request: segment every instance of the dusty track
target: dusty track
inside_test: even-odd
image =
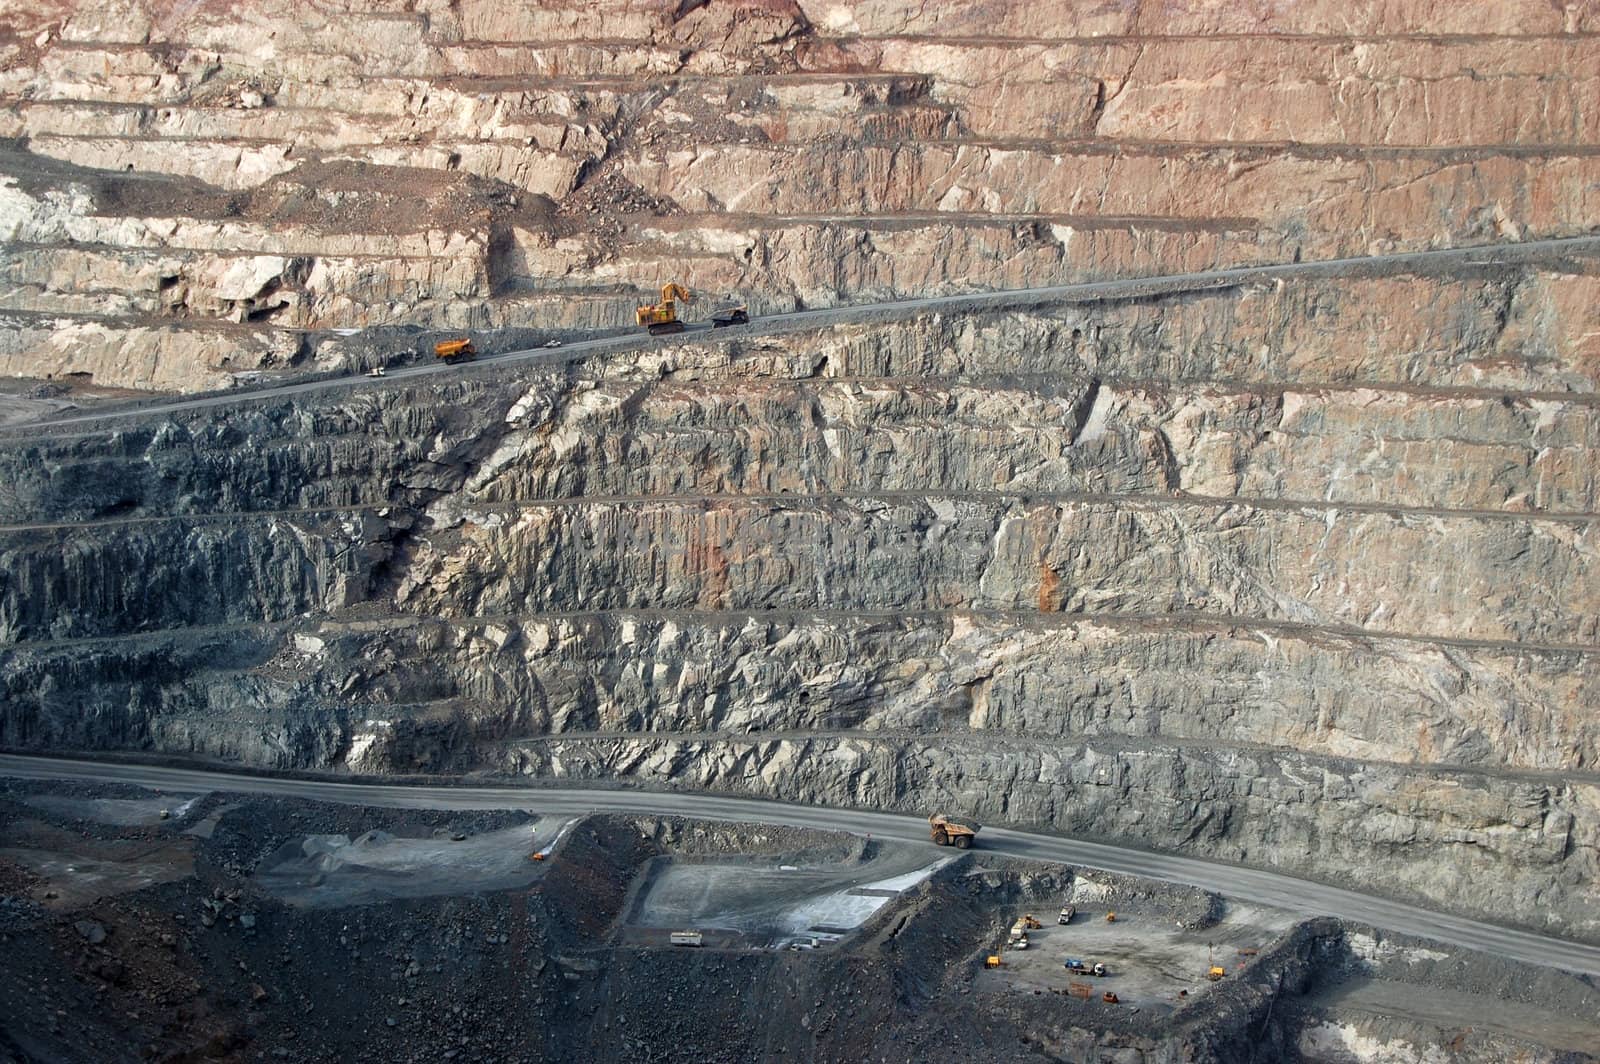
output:
[[[1452,647],[1552,654],[1600,654],[1600,645],[1438,635],[1334,624],[1315,624],[1279,618],[1196,612],[1138,613],[1119,611],[1042,614],[1035,610],[955,607],[940,609],[760,608],[724,609],[625,607],[516,613],[430,615],[394,613],[354,622],[366,626],[404,627],[436,619],[459,625],[472,625],[625,617],[711,621],[732,619],[774,621],[805,619],[892,621],[898,619],[929,621],[961,617],[998,621],[1035,631],[1089,623],[1151,629],[1204,627],[1221,631],[1242,628],[1340,640],[1390,641]],[[15,641],[8,647],[49,649],[154,639],[177,633],[206,636],[251,629],[266,632],[299,630],[304,622],[297,618],[226,624],[185,625],[113,634]],[[334,631],[351,622],[332,615],[322,622]]]
[[[487,513],[515,513],[529,509],[569,509],[587,506],[786,506],[824,505],[831,502],[916,501],[929,500],[1037,504],[1114,504],[1136,509],[1166,509],[1174,506],[1292,512],[1347,513],[1478,520],[1587,525],[1600,517],[1591,511],[1522,511],[1420,506],[1386,503],[1244,496],[1213,496],[1185,493],[936,489],[921,491],[902,490],[838,489],[825,491],[602,495],[579,495],[466,502],[462,509]],[[392,502],[266,510],[213,511],[132,517],[98,518],[84,521],[0,524],[0,534],[121,527],[180,522],[235,521],[242,517],[284,519],[370,513],[395,508]]]
[[[173,790],[225,790],[386,807],[464,809],[517,808],[554,816],[604,811],[682,815],[747,822],[776,823],[868,834],[897,841],[926,842],[926,825],[915,817],[691,794],[609,790],[536,789],[523,787],[432,787],[350,783],[266,777],[174,768],[0,755],[0,775],[26,779],[67,779],[127,784]],[[1600,946],[1547,937],[1445,914],[1271,872],[1019,831],[985,828],[982,845],[993,851],[1200,886],[1248,902],[1273,906],[1306,915],[1331,915],[1540,965],[1600,977]]]
[[[896,320],[931,313],[1134,300],[1170,295],[1220,290],[1252,284],[1346,276],[1378,276],[1480,267],[1506,267],[1578,257],[1600,257],[1600,235],[1424,252],[1236,268],[1120,280],[895,301],[769,316],[737,329],[742,335],[773,335],[832,325]],[[648,338],[635,333],[569,344],[560,350],[524,349],[485,357],[464,365],[432,364],[397,370],[379,379],[356,376],[317,380],[66,417],[3,430],[4,434],[32,433],[51,427],[166,414],[405,381],[444,373],[459,374],[512,365],[556,367],[594,357],[679,344],[712,329],[706,322],[673,337]]]

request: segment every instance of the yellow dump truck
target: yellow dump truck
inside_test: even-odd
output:
[[[450,363],[470,359],[475,356],[476,351],[471,338],[459,338],[437,342],[434,349],[437,358]]]
[[[929,817],[931,840],[939,846],[953,845],[961,849],[966,849],[972,846],[980,827],[976,822],[952,820],[949,816],[943,813],[936,813]]]

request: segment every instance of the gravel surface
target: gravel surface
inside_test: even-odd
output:
[[[1196,999],[1170,1010],[1077,1001],[1036,980],[991,981],[981,962],[1020,910],[1050,915],[1069,896],[1085,915],[1059,935],[1131,937],[1138,949],[1233,935],[1247,917],[1204,890],[976,850],[959,857],[920,842],[875,840],[805,827],[629,814],[539,819],[524,811],[372,807],[219,791],[156,794],[119,784],[6,782],[0,802],[0,1060],[540,1061],[545,1060],[743,1061],[765,1059],[918,1061],[1108,1059],[1128,1061],[1294,1060],[1300,1041],[1360,1028],[1392,1040],[1423,1037],[1456,1010],[1518,998],[1471,1044],[1484,1052],[1515,1045],[1540,1014],[1561,1018],[1552,1040],[1565,1047],[1591,1022],[1596,999],[1589,981],[1318,920],[1281,930],[1253,961]],[[777,913],[858,889],[879,905],[826,949],[792,951],[747,937],[688,950],[629,938],[630,915],[649,911],[650,867],[676,868],[707,889],[693,905],[764,925]],[[771,886],[805,868],[775,906]],[[1252,942],[1277,927],[1253,914]],[[159,873],[136,883],[133,868]],[[545,861],[526,859],[542,842]],[[18,851],[54,854],[45,863]]]

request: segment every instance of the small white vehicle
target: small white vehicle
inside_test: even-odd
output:
[[[562,341],[555,339],[551,339],[542,346],[547,349],[551,349],[560,348],[562,345]]]

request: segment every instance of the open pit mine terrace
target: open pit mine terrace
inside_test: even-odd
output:
[[[0,1060],[998,1060],[1571,1063],[1594,1055],[1600,944],[1600,417],[1600,3],[1590,0],[1079,3],[838,0],[170,4],[0,0],[0,718],[0,749],[96,758],[54,782],[34,758],[6,758],[0,816]],[[654,340],[626,335],[641,297],[669,279],[751,310],[750,325]],[[941,809],[988,825],[970,853],[932,847],[921,818]],[[393,795],[329,791],[320,776],[447,781]],[[173,778],[134,758],[220,765],[251,775]],[[437,366],[432,342],[471,334],[479,362]],[[1007,931],[1033,913],[1026,951]]]
[[[38,763],[0,789],[8,879],[0,923],[8,957],[0,972],[8,1048],[41,1059],[647,1059],[748,1060],[793,1055],[818,1059],[956,1060],[993,1052],[1002,1058],[1238,1061],[1248,1056],[1334,1062],[1376,1049],[1396,1056],[1444,1039],[1466,1060],[1583,1061],[1600,1038],[1599,997],[1589,979],[1184,886],[985,850],[943,850],[921,839],[658,815],[538,813],[563,804],[525,791],[524,809],[487,810],[483,793],[234,778],[238,791],[205,790],[206,774],[178,774],[164,788],[41,778],[71,768]],[[282,796],[296,786],[335,797],[333,802]],[[1034,916],[1023,941],[1007,929]]]
[[[1598,938],[1596,725],[1585,713],[1596,662],[1594,240],[1571,240],[811,312],[666,339],[614,340],[217,396],[81,412],[0,438],[0,746],[22,751],[144,752],[285,772],[497,775],[926,814],[929,809],[1317,880],[1580,943]],[[8,793],[6,929],[24,962],[6,966],[7,1037],[75,1059],[136,1035],[146,1045],[381,1059],[388,1039],[425,1038],[440,1054],[757,1059],[788,1052],[927,1061],[1034,1045],[1043,1056],[1110,1047],[1142,1059],[1244,1060],[1253,1046],[1324,1061],[1447,1043],[1458,1060],[1563,1059],[1596,1046],[1591,978],[1296,911],[981,849],[954,859],[931,847],[639,816],[533,818],[335,811],[298,800],[192,795],[148,819],[153,796],[83,783],[16,785]],[[1029,912],[1044,921],[1028,951],[1004,950],[1006,929]],[[1113,974],[1083,984],[1064,960],[1101,961]],[[338,965],[305,957],[338,942]],[[1068,903],[1081,922],[1048,923]]]

